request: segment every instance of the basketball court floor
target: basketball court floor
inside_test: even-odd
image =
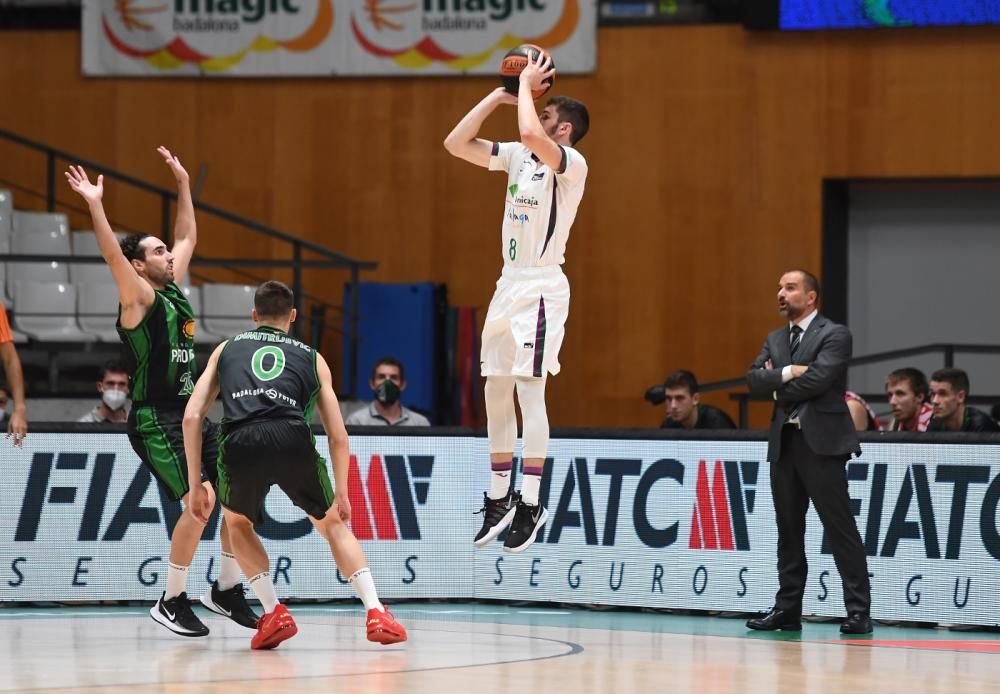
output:
[[[365,641],[361,606],[291,606],[300,633],[274,651],[256,652],[249,650],[250,631],[224,620],[203,616],[213,632],[205,639],[176,638],[152,621],[143,607],[0,608],[0,692],[145,692],[195,693],[331,691],[340,693],[429,692],[485,694],[489,692],[575,694],[597,692],[744,693],[806,692],[955,693],[1000,692],[1000,635],[880,626],[872,637],[841,637],[836,624],[806,624],[802,634],[747,632],[741,619],[634,612],[478,605],[406,603],[392,608],[411,635],[408,643],[385,647]]]

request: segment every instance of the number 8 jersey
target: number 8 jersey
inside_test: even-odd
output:
[[[502,251],[505,267],[519,268],[558,265],[563,264],[566,245],[584,191],[588,168],[585,158],[573,147],[561,146],[562,156],[560,168],[554,172],[520,142],[494,142],[488,167],[491,171],[506,171],[508,176],[502,233]]]
[[[310,423],[320,388],[316,367],[316,353],[314,349],[276,328],[261,326],[254,330],[242,333],[229,339],[219,357],[218,375],[224,411],[222,430],[225,434],[238,424],[252,420],[293,419]]]

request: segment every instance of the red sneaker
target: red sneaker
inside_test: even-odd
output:
[[[294,636],[297,632],[296,624],[284,605],[280,604],[270,613],[266,613],[257,620],[257,632],[251,641],[251,648],[257,650],[272,649],[278,646],[281,642]]]
[[[407,633],[404,627],[396,620],[387,607],[383,606],[384,611],[372,608],[367,613],[367,640],[386,645],[407,641]]]

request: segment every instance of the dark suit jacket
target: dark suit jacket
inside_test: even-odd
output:
[[[819,455],[849,458],[852,453],[860,453],[859,441],[845,399],[847,363],[852,354],[852,336],[847,328],[817,314],[802,336],[796,363],[810,367],[804,375],[783,385],[781,373],[783,367],[790,364],[790,329],[786,326],[769,334],[759,355],[747,373],[747,383],[752,394],[774,397],[775,401],[768,441],[768,461],[777,462],[781,452],[781,430],[793,406],[797,405],[803,434],[809,447]],[[764,369],[766,360],[771,360],[774,368]]]

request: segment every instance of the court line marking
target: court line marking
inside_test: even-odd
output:
[[[395,675],[468,669],[526,662],[534,662],[579,655],[585,651],[583,644],[545,637],[516,634],[499,634],[507,637],[555,643],[568,647],[566,652],[534,657],[517,658],[481,663],[418,668],[407,668],[396,670],[375,670],[367,672],[279,677],[261,677],[230,679],[195,679],[176,681],[134,682],[107,683],[81,686],[69,685],[22,688],[16,691],[52,691],[63,690],[82,691],[98,689],[133,687],[158,687],[180,685],[219,684],[228,683],[312,680],[323,679],[339,679],[351,677],[366,677],[374,675]],[[445,633],[469,634],[468,630],[415,628],[408,631],[416,632],[423,631]],[[324,623],[306,622],[299,620],[303,624],[332,627],[337,626]],[[524,626],[522,625],[501,625],[497,626]]]

